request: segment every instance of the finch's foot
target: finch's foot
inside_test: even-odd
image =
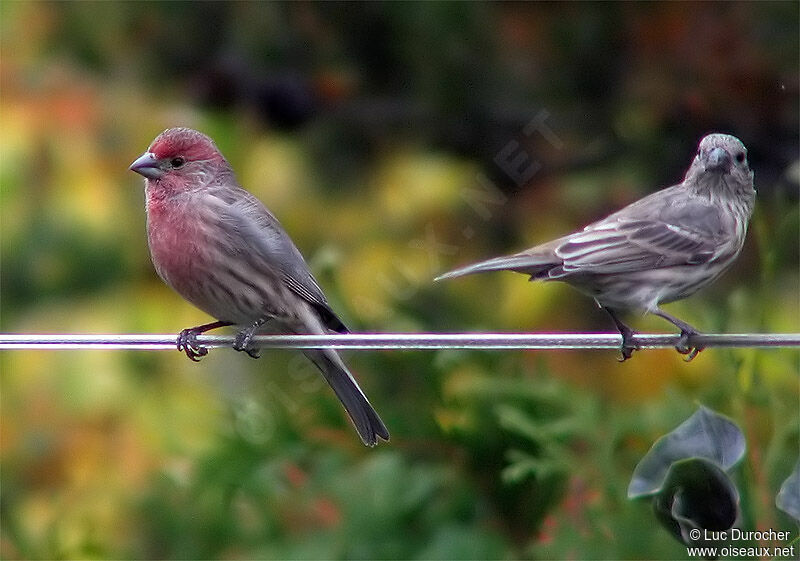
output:
[[[245,351],[251,358],[256,359],[260,358],[260,349],[256,348],[251,348],[253,349],[245,349]]]
[[[231,325],[231,322],[219,321],[214,322],[182,330],[178,336],[177,341],[177,349],[184,352],[188,358],[197,363],[203,356],[208,355],[208,349],[197,342],[197,335],[204,333],[210,330]]]
[[[679,340],[675,347],[676,351],[686,356],[684,357],[685,362],[689,362],[695,358],[704,348],[702,345],[694,345],[691,340],[694,336],[699,335],[699,332],[692,330],[682,330]]]
[[[253,335],[249,330],[245,330],[237,334],[233,344],[233,348],[234,350],[247,353],[251,357],[255,359],[260,358],[260,349],[256,348],[252,348],[249,346]]]
[[[253,335],[243,331],[237,335],[233,345],[234,350],[247,353],[252,358],[256,359],[260,358],[260,348],[251,348],[249,345]]]
[[[250,346],[251,341],[256,332],[268,319],[264,318],[256,321],[246,329],[239,332],[236,337],[233,344],[233,349],[241,352],[245,352],[252,358],[256,359],[260,357],[260,349],[256,348]]]
[[[195,362],[199,362],[202,357],[208,354],[208,349],[197,342],[197,338],[198,332],[192,328],[181,330],[177,340],[177,349],[184,352],[188,358]]]
[[[620,349],[621,356],[618,359],[619,362],[624,362],[632,357],[632,355],[635,350],[639,350],[640,346],[633,341],[633,337],[636,332],[626,326],[625,331],[621,330],[622,340],[622,345]]]
[[[616,312],[612,309],[607,307],[600,306],[609,314],[622,337],[622,344],[620,350],[621,355],[618,359],[619,362],[624,362],[632,357],[633,352],[640,349],[639,345],[635,343],[633,339],[636,332],[620,320]]]
[[[669,314],[658,308],[651,312],[661,317],[672,323],[681,330],[680,337],[674,349],[681,354],[686,355],[684,361],[689,362],[696,357],[698,353],[705,348],[701,345],[696,345],[692,344],[692,338],[700,334],[696,329],[689,324]]]

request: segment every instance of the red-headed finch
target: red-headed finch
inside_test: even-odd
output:
[[[266,328],[286,334],[306,334],[347,333],[346,328],[331,308],[299,251],[278,221],[258,199],[239,185],[232,169],[210,137],[187,128],[171,128],[158,135],[145,152],[129,168],[145,178],[148,243],[152,261],[159,276],[181,296],[218,320],[208,324],[183,330],[178,338],[178,347],[193,361],[208,353],[196,340],[197,335],[214,328],[232,325],[239,329],[233,348],[257,357],[258,353],[250,344],[252,337]],[[374,446],[379,439],[389,440],[388,430],[337,353],[331,349],[310,349],[302,351],[319,369],[342,403],[365,445]]]

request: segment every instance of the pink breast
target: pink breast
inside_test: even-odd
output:
[[[192,285],[196,284],[199,271],[203,268],[203,254],[199,246],[203,238],[201,225],[195,213],[191,212],[186,203],[167,203],[163,200],[151,200],[147,202],[148,225],[148,241],[152,261],[158,273],[164,281],[182,295],[188,296],[187,292],[191,292]]]

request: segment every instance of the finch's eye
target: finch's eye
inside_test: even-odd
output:
[[[178,157],[171,159],[170,164],[171,164],[173,168],[178,168],[182,167],[185,163],[185,162],[184,158]]]
[[[744,162],[745,158],[745,154],[742,152],[740,152],[736,154],[735,158],[738,163],[740,163]]]

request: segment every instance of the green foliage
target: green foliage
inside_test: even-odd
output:
[[[495,531],[481,523],[474,493],[451,468],[424,461],[410,463],[397,451],[381,451],[353,463],[332,447],[309,448],[286,442],[273,442],[266,446],[256,446],[234,435],[205,457],[186,480],[161,476],[137,508],[140,521],[149,540],[130,554],[135,557],[160,558],[186,558],[238,556],[281,559],[332,558],[378,559],[395,558],[500,558],[505,550],[505,540]]]

